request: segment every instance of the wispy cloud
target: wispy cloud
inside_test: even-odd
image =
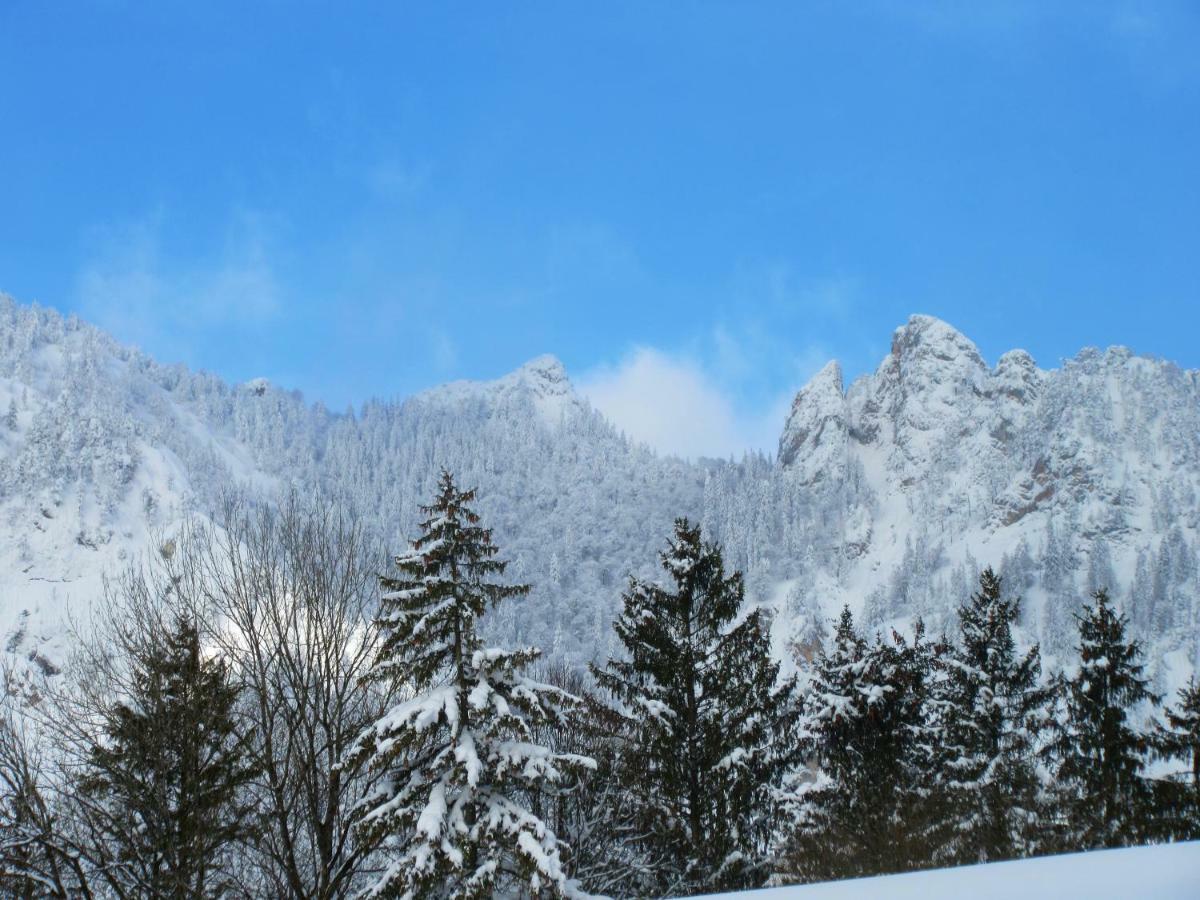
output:
[[[453,372],[458,362],[459,356],[457,345],[445,331],[439,327],[433,325],[429,330],[429,338],[428,343],[430,355],[436,371],[443,376],[448,375]]]
[[[279,282],[269,257],[267,229],[261,217],[242,212],[231,218],[222,250],[211,260],[177,259],[163,250],[165,218],[161,211],[135,221],[106,226],[93,231],[93,251],[76,278],[77,307],[82,315],[124,340],[135,342],[158,353],[187,359],[192,336],[201,331],[263,325],[279,317],[283,307]]]
[[[729,299],[723,315],[673,348],[639,344],[618,361],[596,367],[580,378],[580,389],[605,416],[632,437],[662,452],[686,457],[739,455],[750,450],[773,452],[795,392],[833,356],[819,337],[827,324],[844,324],[851,319],[860,295],[859,279],[842,272],[824,276],[804,275],[790,260],[773,259],[742,261],[724,288]],[[614,266],[628,258],[617,252]]]
[[[844,319],[852,313],[858,300],[861,289],[859,278],[846,273],[834,273],[815,276],[801,271],[793,261],[785,259],[742,260],[737,267],[732,282],[732,293],[741,305],[749,304],[764,311],[773,317],[782,319],[818,316],[829,319]]]

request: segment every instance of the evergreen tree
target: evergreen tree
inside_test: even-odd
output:
[[[1011,630],[1020,615],[1020,599],[1003,596],[1002,579],[987,567],[979,577],[979,589],[958,610],[960,641],[945,656],[940,748],[942,779],[946,794],[945,816],[938,830],[945,860],[957,863],[989,862],[1024,855],[1032,848],[1037,821],[1040,784],[1036,766],[1037,741],[1047,715],[1048,691],[1038,686],[1041,668],[1037,645],[1019,654]]]
[[[633,830],[632,799],[617,776],[622,766],[622,751],[629,745],[627,723],[594,689],[594,683],[585,672],[558,661],[549,665],[544,679],[583,699],[584,713],[566,727],[552,723],[535,731],[537,739],[558,751],[595,758],[598,767],[564,789],[556,788],[537,798],[534,812],[551,824],[555,834],[569,845],[569,863],[573,875],[587,893],[607,897],[639,896],[639,886],[651,882],[655,869],[655,860],[641,844]]]
[[[895,871],[926,868],[933,865],[938,847],[934,823],[938,821],[944,801],[939,766],[944,738],[941,728],[945,720],[944,659],[949,648],[944,638],[933,643],[926,639],[924,622],[917,618],[912,643],[893,630],[891,646],[877,642],[875,650],[890,661],[889,695],[892,718],[899,733],[892,745],[896,749],[892,764],[902,780],[895,795],[896,809],[893,815],[890,856],[880,854],[887,868]]]
[[[1146,835],[1152,799],[1150,786],[1144,774],[1150,750],[1148,738],[1130,726],[1129,715],[1138,704],[1155,699],[1143,674],[1140,643],[1126,639],[1126,617],[1112,608],[1107,593],[1100,589],[1078,617],[1080,668],[1072,678],[1061,682],[1066,718],[1047,750],[1056,765],[1056,780],[1062,792],[1061,808],[1066,849],[1088,849],[1135,844]]]
[[[1046,592],[1046,602],[1043,608],[1042,634],[1044,643],[1049,652],[1056,654],[1069,652],[1074,635],[1072,622],[1078,608],[1075,584],[1075,572],[1078,564],[1075,548],[1077,541],[1074,524],[1069,521],[1057,527],[1052,520],[1047,527],[1047,534],[1043,557],[1043,586]]]
[[[778,679],[779,667],[770,656],[767,623],[758,609],[745,614],[742,574],[726,574],[720,548],[702,541],[700,528],[678,519],[668,549],[659,555],[672,587],[632,579],[623,597],[623,610],[614,627],[628,655],[593,670],[599,682],[622,705],[629,738],[618,769],[642,848],[655,862],[656,878],[642,890],[659,895],[761,886],[769,875],[771,842],[781,815],[777,793],[790,763],[794,683]]]
[[[1200,796],[1200,683],[1193,677],[1185,687],[1178,689],[1178,707],[1164,709],[1165,726],[1160,729],[1159,742],[1161,749],[1172,758],[1177,758],[1190,765],[1190,785]]]
[[[521,671],[538,657],[537,649],[510,651],[485,647],[477,632],[478,620],[489,607],[526,593],[529,587],[488,580],[505,572],[490,534],[470,507],[476,492],[458,490],[450,473],[443,470],[435,502],[423,508],[422,534],[397,561],[399,576],[382,578],[381,608],[375,623],[382,636],[370,678],[397,684],[410,698],[394,707],[363,733],[349,761],[382,776],[381,787],[361,804],[359,830],[362,840],[382,847],[388,864],[368,895],[379,897],[485,898],[522,890],[568,897],[576,892],[564,869],[560,843],[549,827],[528,809],[531,794],[595,763],[583,756],[556,753],[533,740],[532,726],[547,721],[565,723],[579,701],[572,694],[524,676]]]
[[[926,840],[934,734],[929,705],[929,676],[940,648],[926,643],[920,622],[911,644],[894,634],[891,645],[878,639],[871,645],[856,632],[848,607],[842,613],[830,643],[820,654],[805,690],[800,735],[814,775],[797,793],[794,827],[782,867],[785,875],[805,882],[895,872],[927,865],[931,854]]]
[[[1155,736],[1156,749],[1162,758],[1178,760],[1188,766],[1189,774],[1160,787],[1158,807],[1167,821],[1163,823],[1166,836],[1177,839],[1194,839],[1200,836],[1200,685],[1193,677],[1186,686],[1178,690],[1178,706],[1164,709],[1165,724],[1159,727]]]
[[[132,696],[107,710],[103,739],[92,747],[80,788],[89,805],[92,826],[98,830],[112,860],[100,873],[118,897],[197,898],[223,895],[234,886],[227,865],[231,848],[254,834],[253,809],[242,800],[241,790],[256,774],[249,764],[245,737],[238,737],[234,710],[239,693],[222,658],[205,658],[196,624],[181,614],[158,642],[132,663]]]

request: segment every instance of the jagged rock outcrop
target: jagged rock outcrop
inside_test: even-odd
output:
[[[1194,549],[1197,537],[1197,492],[1200,488],[1200,402],[1195,373],[1118,348],[1084,351],[1057,370],[1042,371],[1025,351],[1009,351],[990,370],[973,343],[945,322],[916,315],[895,332],[891,351],[874,372],[855,381],[842,398],[825,369],[799,392],[780,447],[779,463],[814,502],[784,531],[831,523],[845,531],[841,559],[817,561],[830,594],[840,600],[865,602],[868,617],[877,622],[919,614],[941,621],[951,609],[938,596],[954,596],[971,565],[1008,563],[1028,595],[1026,632],[1049,640],[1051,653],[1068,651],[1070,615],[1095,569],[1118,596],[1126,596],[1134,621],[1149,621],[1138,603],[1147,590],[1135,583],[1138,558],[1159,555],[1166,527],[1179,528],[1183,544]],[[1158,602],[1171,606],[1177,624],[1170,635],[1148,635],[1176,647],[1193,664],[1199,650],[1192,630],[1199,614],[1196,573],[1187,550],[1160,580]],[[836,485],[836,479],[865,482],[874,504],[869,542],[863,547],[863,525],[847,515],[847,495],[863,496],[862,484]]]
[[[823,479],[843,478],[846,452],[848,410],[844,392],[841,365],[832,360],[797,394],[780,439],[778,457],[780,464],[796,471],[800,484],[812,484]]]

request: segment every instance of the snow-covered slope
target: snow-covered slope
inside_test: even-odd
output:
[[[796,887],[709,896],[711,900],[903,900],[1096,900],[1132,900],[1137,897],[1158,900],[1192,900],[1200,894],[1200,842],[1090,852],[882,877],[859,879]]]
[[[752,454],[739,463],[666,460],[626,440],[575,392],[560,362],[544,356],[493,382],[455,382],[400,401],[370,401],[353,415],[338,415],[260,379],[241,385],[155,361],[74,318],[0,299],[0,641],[21,660],[49,667],[62,658],[64,619],[84,612],[99,594],[101,576],[155,546],[188,509],[203,515],[231,483],[271,493],[292,486],[350,499],[391,547],[399,549],[443,465],[480,490],[480,503],[519,579],[534,583],[534,591],[491,623],[501,640],[538,642],[551,653],[581,662],[611,650],[611,619],[628,573],[650,574],[675,515],[698,516],[746,575],[753,599],[777,607],[777,648],[809,640],[844,601],[875,625],[923,614],[935,628],[947,622],[983,564],[996,565],[1026,598],[1024,629],[1062,657],[1070,642],[1071,611],[1090,587],[1106,585],[1125,603],[1164,689],[1197,663],[1200,603],[1196,542],[1200,528],[1200,374],[1120,349],[1084,351],[1057,370],[1039,370],[1028,354],[1013,350],[989,367],[970,340],[939,320],[916,316],[896,332],[891,351],[875,372],[845,388],[840,367],[832,362],[799,393],[781,436],[777,461]]]
[[[652,572],[655,549],[677,514],[699,515],[704,471],[631,444],[575,394],[559,361],[545,356],[494,382],[450,384],[401,401],[370,401],[355,415],[335,415],[259,378],[240,386],[179,366],[164,366],[78,320],[0,297],[0,562],[0,638],[10,655],[46,667],[61,663],[66,618],[83,618],[101,591],[101,579],[165,538],[186,512],[204,516],[231,484],[274,493],[293,485],[351,501],[393,549],[414,531],[418,504],[429,498],[442,465],[454,471],[462,483],[480,486],[479,508],[494,527],[515,578],[535,584],[528,599],[507,606],[492,626],[504,640],[537,642],[553,653],[582,660],[608,651],[609,624],[627,571]]]

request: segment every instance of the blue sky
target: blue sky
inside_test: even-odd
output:
[[[167,361],[180,360],[238,380],[262,375],[339,409],[372,396],[400,396],[452,378],[492,378],[541,353],[554,353],[619,424],[665,449],[697,454],[773,445],[789,395],[828,358],[840,358],[851,376],[875,367],[893,330],[915,311],[941,316],[972,337],[989,360],[1018,345],[1049,367],[1086,345],[1122,344],[1200,368],[1200,8],[1193,2],[534,3],[69,3],[0,1],[0,291],[79,314]]]

